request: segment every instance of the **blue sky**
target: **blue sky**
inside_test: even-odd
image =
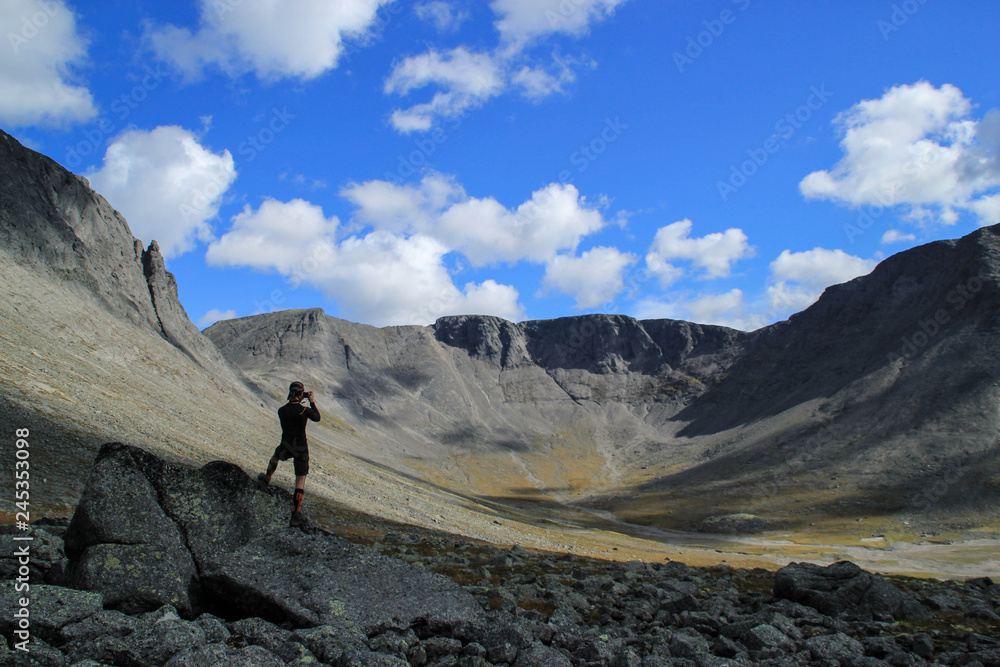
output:
[[[182,302],[195,324],[272,310],[321,306],[331,315],[376,325],[427,324],[448,313],[486,313],[521,321],[595,312],[686,319],[752,330],[804,308],[827,286],[866,273],[883,257],[930,240],[956,237],[1000,220],[1000,48],[990,27],[1000,25],[1000,5],[986,0],[820,1],[704,0],[686,3],[645,0],[339,1],[211,0],[164,2],[110,0],[6,0],[0,7],[0,127],[81,175],[126,216],[137,238],[158,241],[178,282]]]

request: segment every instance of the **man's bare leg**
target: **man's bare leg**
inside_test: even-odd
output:
[[[265,487],[269,484],[272,477],[278,466],[279,461],[276,457],[272,457],[269,461],[269,464],[266,473],[262,473],[258,475],[258,486],[263,489]]]

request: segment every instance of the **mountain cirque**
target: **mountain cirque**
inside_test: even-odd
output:
[[[321,310],[288,311],[220,322],[204,332],[232,363],[263,387],[276,387],[284,377],[301,377],[337,402],[336,417],[357,442],[356,453],[477,497],[587,505],[632,521],[670,528],[705,527],[703,520],[749,510],[796,529],[817,515],[890,514],[973,522],[995,510],[1000,491],[997,424],[1000,413],[1000,228],[984,228],[960,240],[930,243],[884,260],[870,275],[828,289],[817,303],[786,321],[749,333],[670,320],[638,321],[624,316],[594,315],[518,324],[483,316],[444,317],[430,327],[373,328],[328,317]]]
[[[325,419],[310,429],[314,467],[307,501],[331,517],[371,515],[499,543],[622,556],[702,558],[736,563],[785,562],[795,554],[826,561],[880,539],[865,557],[887,569],[971,574],[1000,571],[994,540],[1000,475],[997,453],[999,227],[905,251],[882,262],[870,275],[828,289],[816,305],[786,320],[751,333],[669,320],[641,321],[613,314],[516,323],[485,316],[444,317],[432,326],[370,327],[332,318],[317,309],[266,314],[218,323],[202,334],[190,323],[155,243],[145,247],[133,237],[124,219],[83,180],[0,132],[0,320],[0,425],[32,431],[32,465],[46,472],[32,483],[35,510],[72,514],[101,442],[118,441],[142,446],[174,462],[229,461],[249,471],[262,466],[277,439],[276,409],[291,378],[316,388]],[[978,551],[959,546],[943,560],[907,561],[896,552],[899,545],[958,537],[984,541]],[[758,540],[703,534],[771,530]],[[275,480],[291,483],[286,465]],[[0,454],[10,457],[12,444],[4,440]]]

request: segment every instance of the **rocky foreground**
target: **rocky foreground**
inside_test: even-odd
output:
[[[388,533],[367,544],[351,543],[322,530],[286,528],[290,496],[279,488],[257,489],[246,472],[220,461],[197,470],[169,464],[139,449],[115,444],[103,447],[73,520],[38,520],[31,529],[31,561],[25,573],[16,557],[21,531],[0,534],[0,634],[4,636],[0,665],[169,666],[247,665],[417,666],[512,667],[707,665],[1000,665],[1000,587],[987,578],[944,582],[882,577],[844,561],[827,567],[795,562],[776,572],[688,567],[681,563],[617,563],[464,542],[425,533]],[[18,650],[21,603],[17,577],[29,581],[29,652]]]

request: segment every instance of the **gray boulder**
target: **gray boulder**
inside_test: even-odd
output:
[[[140,449],[115,442],[102,447],[66,536],[66,551],[70,560],[69,583],[77,588],[102,592],[108,606],[130,613],[148,611],[166,604],[176,607],[186,618],[194,615],[197,569],[208,555],[234,549],[258,535],[287,521],[290,499],[279,488],[259,492],[247,474],[234,465],[215,461],[197,470],[170,464]]]
[[[857,640],[843,633],[838,633],[831,635],[824,635],[812,637],[805,641],[805,645],[814,660],[834,661],[847,667],[858,664],[863,658],[865,653],[864,646]]]
[[[102,447],[66,536],[66,553],[70,560],[68,582],[73,587],[102,593],[108,606],[129,613],[138,613],[169,604],[189,615],[192,610],[191,594],[196,575],[196,567],[178,525],[160,507],[156,481],[169,474],[168,465],[156,457],[136,448],[114,443]]]
[[[70,562],[69,577],[74,586],[103,593],[106,606],[133,613],[171,605],[186,619],[205,609],[227,619],[256,616],[276,623],[291,622],[297,627],[328,625],[363,632],[383,624],[424,622],[430,627],[446,627],[480,618],[483,610],[473,597],[452,581],[317,530],[304,531],[287,527],[290,498],[287,492],[270,486],[262,492],[245,472],[231,464],[216,461],[198,469],[168,463],[138,448],[112,442],[102,448],[65,539]]]
[[[32,584],[28,592],[16,590],[17,582],[10,581],[0,583],[0,633],[9,638],[16,628],[16,620],[14,614],[22,609],[19,600],[26,597],[31,601],[28,607],[31,637],[53,642],[59,640],[61,631],[65,626],[81,621],[102,611],[102,599],[99,594],[40,584]]]
[[[28,568],[29,581],[60,585],[65,565],[63,539],[51,531],[33,523],[29,533],[32,538]],[[14,539],[21,534],[0,534],[0,579],[13,579],[23,573],[20,561],[19,550],[26,542]]]
[[[321,532],[307,534],[291,527],[258,537],[240,549],[207,560],[203,566],[201,584],[206,599],[224,601],[228,608],[215,611],[223,616],[235,613],[267,619],[277,623],[290,622],[299,627],[322,625],[349,626],[365,633],[393,623],[409,626],[419,621],[438,627],[450,627],[464,621],[474,621],[483,614],[481,607],[470,594],[452,581]]]
[[[165,664],[165,667],[284,667],[285,663],[275,655],[258,646],[248,646],[241,648],[233,648],[221,643],[214,643],[205,645],[189,647],[179,652]]]
[[[571,667],[572,663],[567,657],[557,650],[540,644],[536,644],[524,650],[520,651],[516,660],[513,667]]]
[[[931,614],[915,598],[899,590],[879,575],[865,571],[850,561],[840,561],[824,567],[809,563],[792,563],[775,573],[773,595],[813,607],[824,614],[835,617],[841,614],[863,615],[886,614],[898,617],[925,618]]]
[[[183,620],[168,606],[140,620],[135,632],[123,641],[149,664],[162,665],[184,649],[202,646],[207,643],[204,630],[196,623]]]

